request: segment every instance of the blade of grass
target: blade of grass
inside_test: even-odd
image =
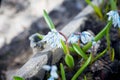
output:
[[[107,49],[105,49],[105,50],[98,54],[92,61],[92,63],[93,63],[101,57],[107,52]]]
[[[62,39],[61,42],[62,48],[65,54],[69,53],[68,49],[64,41]]]
[[[72,78],[71,80],[77,80],[78,76],[80,76],[80,75],[84,70],[91,62],[92,58],[92,54],[91,53],[89,57],[86,61],[81,67],[75,74]]]
[[[18,76],[14,76],[13,79],[16,80],[26,80],[23,78]]]
[[[62,80],[66,80],[65,71],[62,63],[60,63],[60,67]]]
[[[87,80],[87,78],[85,74],[84,76],[84,80]]]
[[[99,7],[95,5],[89,0],[85,0],[87,4],[91,5],[96,13],[100,18],[101,19],[103,19],[103,16],[101,11]]]
[[[108,51],[111,61],[113,61],[114,57],[113,59],[114,56],[114,52],[113,54],[111,49],[110,42],[110,33],[109,35],[110,28],[107,28],[106,33],[107,46]]]
[[[111,10],[117,10],[117,6],[115,1],[114,0],[110,0]]]
[[[78,44],[73,44],[73,47],[76,52],[86,60],[88,58],[86,54],[84,53],[80,47],[81,46],[76,45]]]
[[[43,11],[44,13],[44,15],[43,15],[46,22],[51,30],[54,29],[55,29],[54,23],[52,21],[45,10]]]
[[[75,52],[74,48],[70,46],[69,47],[70,52]]]
[[[115,53],[114,48],[112,48],[111,57],[111,61],[114,61]]]
[[[107,46],[109,53],[110,54],[111,53],[110,44],[110,34],[109,36],[110,27],[106,29],[106,34]]]

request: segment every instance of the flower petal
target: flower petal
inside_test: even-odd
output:
[[[56,71],[51,71],[50,73],[51,77],[55,78],[56,80],[58,77],[58,75]]]
[[[53,48],[54,48],[56,47],[61,48],[61,45],[60,40],[63,39],[61,40],[65,41],[65,38],[58,32],[54,29],[50,32],[45,36],[44,35],[43,41],[45,41]]]
[[[115,27],[117,26],[120,27],[120,19],[119,15],[117,11],[110,11],[106,14],[108,15],[108,20],[111,20],[111,18],[114,26]]]
[[[43,65],[43,67],[42,68],[47,71],[48,71],[52,68],[48,65]]]
[[[77,43],[79,39],[80,36],[79,35],[71,34],[68,39],[68,43]]]
[[[93,38],[93,35],[86,31],[83,31],[81,34],[80,38],[81,38],[82,43],[86,44],[86,43],[90,42]]]

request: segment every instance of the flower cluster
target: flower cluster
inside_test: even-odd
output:
[[[37,43],[40,41],[43,42],[47,42],[47,44],[48,44],[53,48],[57,48],[55,47],[60,48],[61,48],[61,40],[65,41],[65,38],[62,36],[64,35],[62,35],[57,31],[54,29],[51,30],[53,31],[48,32],[48,34],[44,36],[42,40],[39,39],[38,41],[37,36],[40,34],[36,33],[29,37],[30,43],[30,45],[33,49],[36,45],[37,47]],[[81,33],[74,33],[69,36],[67,42],[73,44],[73,43],[77,43],[79,40],[84,44],[88,43],[88,42],[92,41],[92,44],[97,42],[94,41],[94,36],[88,31],[84,31]]]
[[[79,39],[80,40],[81,40],[82,43],[85,44],[91,41],[93,42],[94,38],[94,37],[89,31],[83,31],[82,33],[76,34],[75,33],[70,35],[68,39],[68,42],[71,43],[77,43]],[[95,41],[94,42],[95,44]]]
[[[111,11],[106,14],[109,16],[108,18],[109,22],[112,18],[112,20],[114,27],[118,26],[120,29],[120,17],[118,11],[112,11],[114,10]]]
[[[57,68],[55,65],[50,66],[48,65],[44,65],[42,68],[47,71],[50,71],[50,78],[49,76],[48,80],[53,80],[58,79]]]

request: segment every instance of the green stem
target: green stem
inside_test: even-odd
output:
[[[96,35],[94,39],[96,42],[102,38],[106,33],[106,30],[111,27],[112,23],[112,21],[109,21],[108,23],[102,31]],[[84,50],[82,51],[86,51],[85,52],[92,46],[92,42],[87,43],[85,46],[84,45],[82,49]]]
[[[109,52],[110,53],[111,53],[110,46],[110,34],[109,36],[110,26],[108,29],[107,27],[106,34],[107,46],[107,48]]]
[[[101,57],[107,52],[107,49],[104,50],[104,51],[99,54],[93,59],[91,65],[93,63]]]

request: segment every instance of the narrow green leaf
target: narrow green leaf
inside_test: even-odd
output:
[[[117,6],[115,1],[114,0],[110,0],[111,10],[117,10]]]
[[[43,35],[42,35],[38,33],[38,37],[42,40],[43,39]]]
[[[86,54],[84,53],[80,47],[81,46],[76,45],[78,44],[73,44],[73,47],[76,52],[85,59],[87,59],[88,58]]]
[[[60,67],[62,80],[66,80],[65,71],[62,63],[60,63]]]
[[[107,49],[106,49],[100,53],[93,59],[92,64],[94,62],[104,55],[107,51]]]
[[[101,11],[99,7],[95,5],[89,0],[85,0],[87,4],[88,4],[93,7],[94,10],[98,16],[102,19],[103,19],[103,16]]]
[[[17,76],[12,77],[15,79],[13,80],[26,80],[24,78]]]
[[[85,74],[84,76],[84,80],[87,80],[87,78]]]
[[[75,74],[72,78],[71,80],[77,80],[78,76],[80,76],[80,75],[91,62],[92,60],[92,55],[91,53],[89,57],[86,61],[81,67]]]
[[[43,15],[46,22],[51,30],[54,29],[55,29],[54,23],[52,21],[45,10],[44,11],[44,15]]]
[[[93,6],[93,7],[96,13],[100,18],[101,19],[103,19],[103,16],[101,11],[100,8],[94,5]]]
[[[61,42],[62,48],[65,54],[69,53],[68,52],[67,47],[64,41],[62,39]]]
[[[106,26],[101,30],[103,31],[101,31],[96,35],[94,39],[96,42],[102,38],[106,33],[107,28],[110,28],[112,24],[112,20],[108,22]],[[92,46],[92,42],[87,43],[85,46],[83,46],[82,50],[85,52]]]
[[[95,37],[95,41],[97,41],[101,39],[106,33],[106,30],[111,27],[112,23],[112,20],[108,22],[106,26],[102,29],[103,30],[99,32]]]
[[[74,59],[70,54],[66,54],[65,57],[65,61],[68,66],[68,67],[73,68],[74,66]]]
[[[112,48],[111,59],[111,61],[114,61],[115,53],[114,48]]]
[[[107,46],[109,53],[111,53],[110,42],[110,34],[109,36],[110,27],[106,29],[106,34]]]
[[[70,46],[69,47],[70,52],[75,52],[74,48]]]

